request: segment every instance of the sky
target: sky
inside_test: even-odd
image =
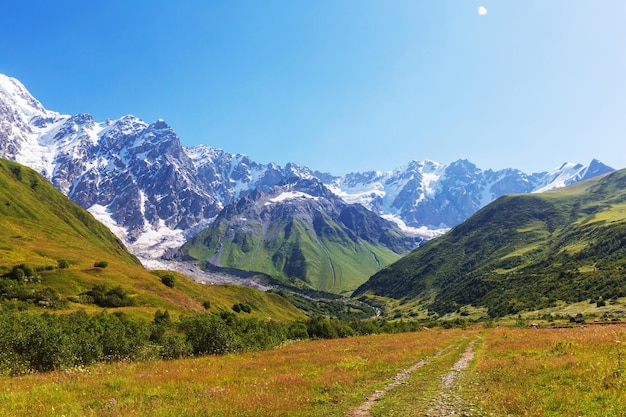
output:
[[[20,80],[46,108],[65,114],[91,113],[98,122],[132,114],[149,123],[161,118],[174,128],[184,146],[205,145],[248,155],[258,163],[294,163],[337,175],[373,170],[384,171],[427,159],[446,164],[466,158],[482,169],[518,168],[528,173],[552,170],[565,162],[589,163],[594,157],[615,168],[626,168],[626,24],[626,1],[620,0],[228,0],[176,1],[110,0],[106,2],[22,0],[4,3],[0,12],[0,72]]]

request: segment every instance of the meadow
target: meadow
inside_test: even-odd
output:
[[[411,333],[363,336],[340,339],[292,342],[272,350],[220,356],[207,356],[168,361],[118,362],[54,372],[0,378],[0,416],[69,416],[100,415],[123,416],[374,416],[444,415],[433,411],[433,405],[453,394],[465,415],[492,416],[626,416],[626,324],[557,328],[476,327],[467,329],[428,329]],[[355,410],[376,391],[381,391],[401,372],[421,361],[425,363],[373,404],[371,409],[359,414]],[[458,373],[457,384],[448,386],[442,382],[469,345],[475,355],[466,369]]]

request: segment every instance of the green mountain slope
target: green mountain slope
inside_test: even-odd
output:
[[[457,311],[461,306],[470,305],[487,308],[492,317],[552,306],[559,300],[568,303],[592,299],[606,300],[626,296],[626,169],[558,190],[540,194],[505,196],[487,206],[442,237],[430,241],[407,256],[376,274],[367,282],[355,291],[354,296],[373,294],[408,301],[420,301],[422,307],[441,314]]]
[[[203,302],[210,301],[212,311],[229,310],[234,303],[246,303],[253,305],[253,315],[283,319],[303,317],[302,313],[279,296],[233,286],[208,286],[197,283],[182,275],[167,272],[175,277],[175,287],[165,286],[160,278],[165,272],[153,273],[144,269],[139,262],[110,231],[89,213],[70,201],[35,171],[10,161],[0,160],[0,303],[8,304],[18,302],[23,307],[35,306],[50,308],[101,310],[101,306],[91,303],[85,295],[97,285],[104,285],[110,290],[120,285],[129,306],[125,310],[150,317],[157,308],[183,313],[204,311]],[[106,268],[95,268],[94,263],[105,261]],[[28,271],[24,276],[15,274],[15,268]],[[67,261],[66,267],[59,268],[59,260]]]
[[[322,291],[338,293],[349,293],[365,281],[371,274],[398,259],[416,245],[415,241],[403,235],[397,227],[359,205],[350,205],[337,198],[319,182],[306,180],[301,180],[294,183],[285,183],[265,192],[256,192],[225,208],[211,225],[185,244],[181,249],[182,255],[219,266],[266,273],[291,285],[307,287]]]

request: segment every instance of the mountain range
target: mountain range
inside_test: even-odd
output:
[[[278,295],[239,286],[210,286],[201,284],[173,271],[146,271],[135,256],[128,252],[119,238],[84,209],[72,202],[34,170],[14,162],[0,158],[0,304],[7,309],[49,308],[59,310],[84,310],[92,312],[101,311],[103,307],[115,308],[123,306],[126,313],[151,319],[157,309],[167,309],[173,313],[186,315],[208,311],[217,313],[231,310],[234,303],[245,303],[254,307],[253,315],[261,319],[272,317],[279,320],[288,320],[304,317],[302,312]],[[98,287],[104,296],[99,298],[92,294]],[[169,274],[169,285],[164,284],[162,277]]]
[[[176,249],[215,220],[222,209],[255,191],[266,191],[290,178],[315,179],[347,204],[359,203],[376,214],[394,222],[408,235],[430,239],[459,224],[488,203],[505,194],[541,192],[556,188],[614,170],[594,159],[587,165],[567,163],[551,171],[527,174],[515,169],[483,171],[467,160],[459,160],[447,166],[433,161],[413,161],[392,171],[356,173],[340,176],[320,172],[291,163],[284,166],[257,163],[244,154],[234,154],[206,146],[184,147],[174,130],[163,119],[149,124],[133,116],[97,123],[90,114],[66,115],[45,109],[18,80],[0,74],[0,157],[17,161],[38,171],[58,189],[110,228],[146,266],[162,266],[161,256],[169,249]]]
[[[431,240],[393,264],[377,273],[355,291],[354,296],[380,296],[401,300],[403,305],[439,315],[463,312],[466,307],[484,308],[491,317],[499,317],[524,311],[531,311],[554,307],[559,303],[567,304],[584,301],[604,303],[626,296],[626,221],[624,215],[626,208],[626,170],[620,170],[562,188],[543,193],[504,196],[491,203],[441,237]]]
[[[394,222],[386,220],[359,204],[347,204],[333,193],[316,178],[304,179],[292,177],[264,191],[256,190],[224,208],[210,226],[189,240],[181,249],[181,255],[185,258],[208,262],[212,265],[262,272],[284,281],[287,285],[331,292],[349,294],[370,276],[416,247],[423,239],[407,237]]]

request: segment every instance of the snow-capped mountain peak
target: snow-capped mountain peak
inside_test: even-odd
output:
[[[37,117],[44,119],[50,116],[58,116],[58,114],[53,112],[48,111],[43,107],[41,103],[32,96],[21,82],[14,78],[9,77],[3,74],[0,74],[0,94],[2,97],[4,102],[10,105],[21,113],[26,119],[26,121],[30,121],[32,118]]]
[[[166,249],[178,247],[185,240],[213,221],[224,207],[256,190],[265,191],[288,179],[301,179],[324,184],[324,189],[349,204],[358,203],[379,215],[396,222],[407,233],[430,238],[461,222],[492,200],[506,193],[522,193],[544,191],[602,174],[613,169],[595,160],[588,165],[566,164],[552,171],[530,175],[517,170],[483,171],[467,160],[460,160],[447,166],[430,160],[413,160],[395,170],[354,173],[339,177],[290,163],[283,166],[257,163],[244,154],[234,154],[207,146],[183,147],[175,131],[162,118],[149,124],[132,115],[97,123],[90,114],[64,115],[45,109],[18,80],[0,74],[0,156],[20,162],[37,170],[74,201],[89,210],[115,233],[143,260],[159,258]],[[315,201],[306,196],[318,196],[311,190],[272,197],[282,202]]]

